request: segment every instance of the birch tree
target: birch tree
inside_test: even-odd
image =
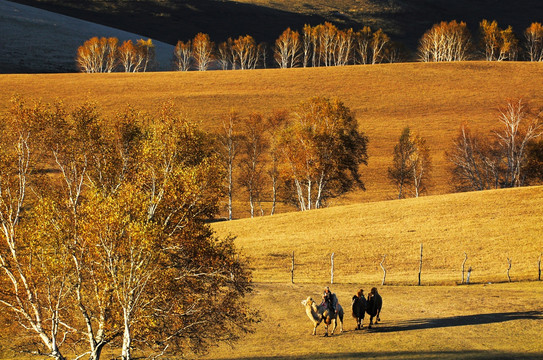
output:
[[[415,145],[411,140],[411,131],[409,127],[405,127],[397,143],[394,147],[393,158],[393,165],[388,168],[388,178],[398,188],[398,199],[405,198],[406,189],[412,184],[414,179],[413,175],[414,169],[414,165],[411,160],[416,150]]]
[[[536,61],[543,61],[543,24],[536,22],[530,25],[524,32],[526,53],[529,60],[533,62]]]
[[[198,33],[192,41],[192,51],[194,60],[196,66],[199,71],[206,71],[209,67],[213,59],[214,49],[214,45],[211,41],[208,34]]]
[[[310,24],[305,24],[303,28],[302,35],[302,54],[303,52],[302,61],[302,65],[304,68],[310,65],[309,64],[310,57],[312,53],[312,32],[313,30]]]
[[[228,220],[232,220],[233,210],[234,175],[234,163],[239,151],[239,146],[238,142],[239,138],[237,129],[239,118],[237,113],[233,109],[222,118],[222,126],[221,133],[218,134],[218,141],[221,148],[219,152],[224,165],[227,170],[227,180],[228,192],[227,190],[228,203],[227,207],[228,211]]]
[[[371,44],[372,56],[371,64],[381,63],[385,55],[386,48],[390,41],[390,38],[380,29],[373,33]]]
[[[419,42],[419,54],[420,60],[425,62],[464,61],[468,59],[471,45],[470,35],[466,23],[454,21],[448,22],[442,22],[435,25],[423,35]]]
[[[237,62],[238,68],[242,70],[247,69],[255,69],[258,62],[259,56],[258,51],[258,47],[254,39],[249,35],[241,36],[233,41],[232,47],[232,51],[235,55]]]
[[[424,138],[417,134],[412,135],[411,141],[413,144],[415,149],[411,156],[410,160],[413,165],[412,175],[413,183],[413,196],[418,197],[429,189],[432,166],[430,154],[430,150]]]
[[[32,140],[36,140],[31,121],[44,120],[46,114],[40,107],[33,109],[23,108],[23,103],[15,104],[12,117],[7,119],[1,135],[0,158],[0,223],[2,240],[0,244],[0,264],[1,268],[0,283],[2,287],[0,294],[0,304],[3,316],[14,318],[21,328],[25,329],[38,338],[41,344],[38,348],[38,353],[60,360],[65,359],[61,349],[67,336],[74,330],[65,320],[66,303],[64,302],[69,295],[70,288],[68,280],[71,269],[65,260],[63,245],[50,240],[41,244],[36,242],[32,232],[27,227],[30,220],[25,210],[32,204],[27,197],[30,187],[32,166],[36,160]],[[54,255],[41,264],[40,257],[35,261],[34,256],[39,255],[41,249],[48,251]]]
[[[506,105],[500,108],[499,121],[502,127],[501,130],[497,130],[495,133],[501,148],[505,163],[506,169],[502,182],[504,187],[518,187],[524,184],[525,177],[522,171],[526,160],[526,150],[529,143],[533,140],[541,136],[543,132],[543,123],[538,115],[532,115],[525,102],[521,100],[509,100]]]
[[[261,217],[264,213],[261,203],[262,199],[264,172],[264,154],[269,145],[265,133],[266,123],[261,115],[253,112],[252,114],[240,121],[240,172],[239,181],[240,185],[246,189],[249,196],[250,213],[253,218],[255,214],[255,205],[259,205]]]
[[[280,185],[280,174],[281,176],[280,165],[281,150],[280,139],[280,134],[288,119],[288,113],[283,110],[274,111],[268,118],[266,122],[269,139],[269,151],[270,159],[267,173],[271,181],[272,191],[272,206],[270,215],[274,215],[278,198],[278,192]]]
[[[60,104],[44,108],[39,104],[34,108],[18,101],[9,118],[14,126],[1,127],[2,140],[19,146],[0,146],[0,218],[4,239],[0,246],[1,273],[0,316],[18,320],[22,331],[27,331],[41,341],[40,353],[63,360],[69,350],[79,358],[86,356],[93,360],[99,360],[104,345],[111,344],[113,351],[120,350],[121,359],[130,359],[135,348],[163,355],[172,348],[198,351],[215,341],[236,339],[256,318],[246,307],[242,297],[250,290],[248,270],[237,255],[231,239],[220,240],[213,237],[204,220],[218,213],[220,199],[223,195],[223,168],[207,145],[207,136],[186,120],[170,105],[163,106],[158,117],[149,122],[138,119],[141,115],[131,109],[117,117],[112,129],[91,103],[83,104],[70,113]],[[40,171],[29,171],[39,165],[58,169],[57,177],[39,177]],[[27,200],[28,185],[39,180],[41,184],[33,189],[33,202]],[[223,310],[220,315],[215,314],[219,307]]]
[[[124,41],[122,45],[118,49],[119,61],[124,72],[135,72],[140,68],[142,59],[138,56],[136,48],[131,40],[127,40],[129,41]]]
[[[365,26],[355,34],[356,44],[356,51],[357,55],[356,59],[356,63],[363,64],[369,64],[371,57],[370,44],[372,40],[372,32],[369,26]]]
[[[280,68],[290,68],[298,66],[300,57],[300,52],[301,46],[300,37],[299,33],[288,28],[284,31],[276,41],[275,46],[274,56],[276,61]]]
[[[175,61],[174,59],[175,68],[179,71],[187,71],[191,70],[193,57],[192,56],[192,47],[190,39],[188,42],[178,41],[174,49],[174,53]]]
[[[510,25],[506,30],[498,28],[498,25],[496,21],[489,22],[488,20],[482,20],[480,24],[481,43],[484,49],[485,57],[486,61],[492,61],[515,60],[517,55],[517,48],[518,42]]]
[[[479,134],[474,134],[467,125],[463,124],[460,129],[456,138],[454,139],[452,149],[446,154],[449,161],[453,164],[452,175],[453,184],[459,191],[476,190],[482,190],[500,187],[501,157],[495,144],[491,144],[490,140]]]
[[[303,211],[324,206],[327,199],[345,193],[356,186],[363,189],[364,185],[358,172],[360,165],[367,164],[367,146],[368,138],[362,133],[358,131],[358,124],[349,109],[340,101],[336,99],[332,100],[325,98],[313,98],[300,104],[293,120],[286,126],[281,135],[281,143],[282,155],[287,169],[286,174],[299,209]]]
[[[82,72],[93,73],[112,72],[115,68],[117,64],[118,56],[117,58],[118,39],[113,37],[109,38],[101,37],[103,38],[94,37],[86,41],[85,41],[83,45],[79,47],[77,51],[76,62],[78,67]]]

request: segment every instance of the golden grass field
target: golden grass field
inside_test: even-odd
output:
[[[249,304],[261,311],[262,321],[233,348],[221,345],[206,358],[236,359],[326,359],[391,358],[395,359],[518,358],[527,359],[543,357],[541,337],[543,326],[543,284],[537,280],[537,260],[543,250],[543,187],[451,194],[447,164],[444,155],[461,123],[467,120],[475,129],[486,131],[497,126],[497,107],[510,97],[521,97],[537,108],[543,106],[542,64],[469,62],[455,64],[424,64],[420,63],[326,68],[176,73],[105,74],[0,75],[0,111],[6,111],[10,97],[16,93],[49,101],[59,98],[69,106],[91,99],[97,101],[106,115],[128,105],[153,113],[164,101],[173,100],[189,118],[201,122],[205,129],[212,130],[220,126],[220,115],[233,108],[244,114],[256,111],[266,113],[279,108],[294,110],[299,102],[313,96],[338,97],[355,112],[361,128],[369,137],[369,165],[361,170],[367,189],[334,200],[329,208],[300,213],[283,213],[274,216],[215,223],[213,227],[219,236],[237,235],[236,244],[250,261],[256,290],[248,298]],[[432,151],[434,166],[433,186],[430,195],[415,199],[388,201],[396,197],[395,189],[386,181],[386,169],[392,160],[392,150],[403,128],[408,125],[427,139]],[[333,251],[335,255],[334,290],[346,310],[345,333],[325,339],[311,336],[312,326],[300,302],[309,295],[318,299],[324,285],[330,282],[330,255]],[[374,330],[353,331],[355,322],[349,315],[350,298],[360,286],[367,290],[378,285],[384,300],[382,324]],[[472,267],[471,286],[459,285],[464,251],[469,255],[465,268]],[[422,287],[416,286],[421,242],[423,247]],[[382,275],[379,263],[385,253],[387,274],[386,285],[380,286]],[[290,284],[291,252],[295,253],[294,284]],[[511,283],[506,282],[507,257],[512,259]],[[234,209],[237,217],[244,215],[243,211]]]
[[[359,285],[368,290],[372,285],[365,283],[332,286],[346,312],[344,320],[344,333],[325,338],[322,323],[317,329],[317,336],[311,336],[313,326],[305,314],[301,301],[308,296],[318,297],[322,290],[322,285],[305,285],[269,284],[257,284],[257,290],[251,298],[251,304],[262,311],[262,322],[256,325],[255,332],[246,336],[232,348],[226,345],[213,349],[205,359],[255,359],[259,360],[298,359],[488,359],[537,359],[543,357],[543,346],[541,342],[541,332],[543,321],[543,307],[540,302],[543,297],[543,284],[520,283],[460,286],[411,287],[401,286],[381,287],[380,292],[383,298],[383,307],[380,324],[371,329],[354,330],[356,323],[350,314],[350,299]],[[364,321],[365,328],[369,322],[367,316]]]
[[[250,297],[250,304],[261,311],[263,321],[257,325],[254,333],[245,337],[232,349],[222,346],[212,351],[207,358],[229,359],[535,359],[543,357],[543,343],[541,339],[543,328],[543,282],[538,282],[538,258],[543,251],[543,187],[524,188],[432,196],[415,199],[377,202],[219,223],[213,225],[218,235],[234,234],[238,237],[236,242],[250,260],[257,289]],[[321,324],[315,337],[311,335],[312,326],[300,302],[308,296],[319,299],[324,285],[330,283],[330,252],[335,252],[334,290],[346,311],[345,333],[329,338],[322,338],[324,331]],[[372,286],[377,286],[383,298],[382,323],[371,330],[354,331],[356,321],[350,317],[350,298],[361,287],[367,294]],[[473,268],[470,285],[460,285],[463,251],[469,255],[465,266]],[[416,286],[419,266],[420,243],[424,244],[423,253],[422,286]],[[383,254],[387,254],[385,265],[387,270],[386,285],[381,287],[382,272],[379,266]],[[295,253],[294,285],[290,283],[291,252]],[[507,257],[513,259],[510,274],[513,282],[507,282]]]
[[[274,216],[215,223],[212,228],[221,236],[231,234],[237,237],[236,244],[250,259],[255,282],[291,282],[291,253],[295,253],[294,282],[299,283],[330,283],[330,254],[334,252],[334,281],[338,283],[381,283],[382,271],[379,265],[385,253],[386,283],[396,285],[417,285],[421,242],[423,246],[422,285],[440,285],[461,283],[461,267],[465,252],[468,257],[465,268],[472,267],[471,281],[481,283],[507,281],[507,257],[512,260],[510,275],[513,280],[537,280],[537,261],[543,250],[543,187],[533,187],[431,196],[401,200],[364,203]]]
[[[313,96],[337,97],[355,112],[361,128],[369,137],[369,165],[360,169],[368,191],[355,191],[342,198],[332,200],[329,205],[337,205],[391,199],[397,196],[395,188],[387,181],[386,170],[392,160],[392,151],[404,127],[408,126],[428,140],[434,166],[433,183],[428,194],[441,194],[450,192],[448,165],[445,159],[445,153],[462,122],[468,122],[473,128],[486,132],[498,126],[496,108],[509,98],[523,98],[536,108],[543,107],[543,66],[537,63],[517,62],[490,63],[486,62],[467,62],[463,63],[414,63],[298,69],[279,69],[236,71],[84,74],[0,75],[0,111],[5,111],[9,100],[15,93],[49,102],[60,98],[69,107],[89,99],[97,102],[105,115],[121,110],[129,104],[139,109],[154,113],[163,102],[171,100],[191,119],[201,123],[204,129],[214,131],[221,125],[220,117],[232,108],[245,115],[255,111],[266,114],[275,109],[294,110],[301,101]],[[238,193],[238,202],[234,208],[234,217],[247,216],[247,204]]]

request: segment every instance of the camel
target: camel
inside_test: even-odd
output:
[[[370,316],[370,323],[368,328],[371,328],[373,324],[373,319],[376,318],[375,322],[376,326],[380,319],[380,315],[382,307],[382,298],[375,287],[373,287],[368,295],[366,311]]]
[[[313,323],[314,327],[312,335],[316,335],[316,329],[318,325],[322,322],[324,322],[326,332],[324,336],[328,336],[328,327],[333,320],[334,326],[332,330],[331,335],[333,335],[335,330],[337,327],[337,322],[339,317],[340,328],[340,332],[343,333],[343,318],[344,314],[343,309],[339,303],[337,305],[338,314],[330,314],[329,310],[323,305],[317,305],[311,297],[309,297],[301,302],[305,307],[306,313],[309,318]]]
[[[357,323],[355,330],[359,330],[363,328],[363,322],[365,315],[366,310],[367,302],[364,296],[362,288],[360,289],[357,294],[352,296],[352,316],[356,319]]]

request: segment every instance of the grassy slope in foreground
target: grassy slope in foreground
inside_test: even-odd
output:
[[[290,282],[291,252],[295,251],[295,283],[322,283],[330,281],[330,253],[335,252],[335,264],[334,283],[380,283],[383,274],[378,264],[386,253],[387,284],[416,284],[419,266],[420,244],[424,243],[422,284],[452,283],[461,281],[461,267],[465,251],[468,256],[466,268],[473,267],[472,282],[507,281],[507,258],[512,259],[511,280],[537,279],[537,260],[543,250],[543,187],[522,188],[432,196],[402,200],[359,204],[257,218],[218,223],[212,225],[220,237],[229,234],[237,236],[237,245],[251,261],[254,272],[254,280],[258,282]]]

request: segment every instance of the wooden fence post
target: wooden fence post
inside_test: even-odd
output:
[[[542,255],[540,254],[538,261],[538,281],[541,281],[541,259]]]
[[[291,282],[293,285],[294,281],[294,267],[295,263],[294,256],[294,250],[292,253],[292,259],[291,276]]]
[[[467,253],[464,252],[464,259],[462,265],[462,280],[461,284],[464,284],[464,276],[465,268],[465,264],[467,260]]]
[[[381,267],[383,271],[383,276],[382,285],[385,285],[386,271],[385,267],[383,265],[385,261],[386,255],[385,253],[383,257],[383,258],[380,264]]]
[[[423,259],[423,245],[421,242],[420,249],[420,262],[419,267],[418,280],[418,284],[420,287],[421,283],[421,275]]]
[[[470,266],[467,272],[467,284],[471,283],[470,282],[470,278],[472,270],[471,266]]]
[[[508,264],[507,273],[508,281],[511,282],[510,271],[512,264],[512,260],[508,258],[507,259]]]
[[[331,284],[335,283],[334,282],[334,253],[332,253],[331,256]]]

